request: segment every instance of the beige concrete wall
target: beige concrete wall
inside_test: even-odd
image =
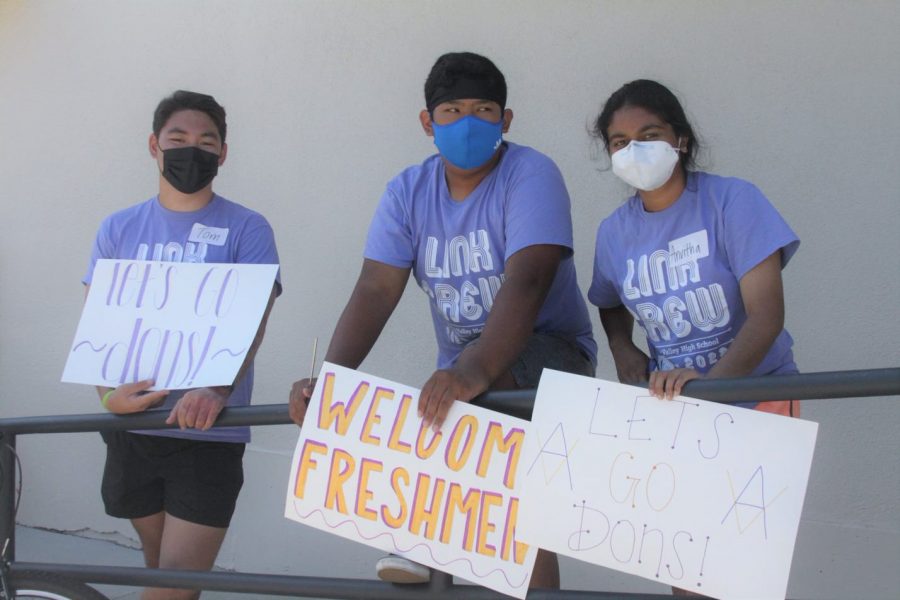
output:
[[[595,225],[627,195],[585,132],[605,97],[624,82],[639,77],[657,78],[677,91],[707,146],[704,165],[713,172],[743,177],[758,184],[802,237],[801,249],[785,273],[788,324],[802,371],[887,367],[900,364],[900,193],[895,174],[900,160],[899,4],[895,2],[405,1],[0,1],[0,203],[5,228],[0,238],[0,369],[3,417],[98,411],[93,390],[58,382],[83,300],[81,278],[96,228],[104,215],[154,195],[157,175],[146,148],[152,111],[160,98],[179,87],[213,93],[228,109],[230,153],[215,190],[264,213],[274,225],[282,261],[285,294],[277,303],[258,363],[257,403],[285,402],[290,382],[306,373],[313,337],[324,346],[358,272],[366,226],[387,179],[434,150],[417,123],[425,75],[436,57],[446,51],[466,49],[488,54],[505,71],[516,116],[508,139],[533,146],[555,158],[567,179],[576,217],[576,259],[583,289],[589,282]],[[900,410],[897,398],[806,403],[805,416],[822,424],[790,588],[792,597],[887,596],[900,588],[896,557],[900,551],[900,464],[896,431]],[[370,576],[373,552],[283,521],[281,512],[295,427],[256,429],[247,457],[247,482],[220,564],[244,570]],[[26,524],[73,530],[131,532],[126,524],[103,516],[98,491],[103,449],[96,434],[21,438],[26,483],[19,520]],[[363,369],[418,386],[435,360],[428,311],[421,293],[412,287]],[[652,584],[566,561],[565,585],[598,589],[655,590]],[[601,376],[614,376],[601,335]]]

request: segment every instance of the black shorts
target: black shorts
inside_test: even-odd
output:
[[[243,481],[242,460],[245,444],[239,443],[200,441],[115,431],[103,433],[103,437],[107,444],[107,456],[101,490],[106,513],[114,517],[133,519],[149,516],[163,511],[183,520],[212,527],[225,528],[229,525]]]
[[[591,360],[575,341],[552,334],[534,333],[529,340],[525,348],[513,365],[510,370],[518,387],[522,389],[537,389],[543,369],[548,368],[564,372],[591,377],[595,376],[595,367]]]

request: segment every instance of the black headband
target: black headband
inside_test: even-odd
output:
[[[505,86],[500,82],[488,79],[474,79],[460,78],[448,86],[438,86],[426,101],[426,108],[431,113],[437,105],[445,102],[462,99],[475,99],[493,101],[500,105],[501,109],[505,109],[506,95]]]

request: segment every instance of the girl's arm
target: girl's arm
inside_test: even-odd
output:
[[[747,318],[727,352],[705,376],[709,378],[739,377],[749,375],[762,361],[783,328],[784,320],[784,303],[781,273],[781,258],[779,250],[769,256],[745,274],[739,283]],[[693,369],[677,369],[669,371],[651,373],[649,388],[651,393],[660,398],[670,399],[679,394],[685,382],[703,376]]]
[[[648,375],[649,357],[633,343],[633,317],[624,306],[620,306],[608,309],[600,308],[599,312],[601,323],[604,329],[615,364],[618,378],[620,382],[630,384],[640,384],[648,381]]]

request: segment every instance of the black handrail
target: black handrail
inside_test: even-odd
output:
[[[452,584],[449,576],[436,572],[429,584],[407,585],[396,585],[382,581],[268,574],[213,571],[199,571],[43,563],[17,562],[10,565],[10,571],[15,574],[30,571],[50,572],[78,581],[116,585],[172,587],[271,595],[298,596],[301,589],[303,596],[313,598],[337,598],[345,600],[454,600],[461,598],[468,600],[510,600],[508,596],[481,586]],[[565,590],[562,594],[567,599],[583,599],[672,600],[669,595]],[[528,600],[545,600],[560,599],[561,592],[557,590],[535,590],[528,591]]]
[[[814,400],[853,397],[867,397],[900,395],[900,368],[875,369],[724,379],[699,379],[688,382],[683,391],[686,396],[722,403],[788,400]],[[0,419],[0,431],[11,434],[62,433],[132,429],[161,429],[178,427],[164,423],[169,410],[153,410],[124,416],[105,413],[28,417]],[[269,404],[225,409],[217,419],[215,426],[259,426],[290,424],[287,404]],[[521,418],[530,418],[536,390],[516,390],[511,391],[487,392],[472,401],[479,406]]]
[[[130,415],[96,414],[47,416],[0,419],[0,545],[6,543],[6,559],[11,573],[34,569],[65,576],[81,582],[132,585],[156,585],[242,592],[329,598],[457,598],[461,593],[472,599],[503,598],[501,594],[481,587],[453,585],[450,575],[436,573],[429,585],[401,586],[364,580],[215,572],[16,562],[14,510],[15,471],[14,456],[17,435],[27,434],[171,428],[165,422],[168,410],[156,410]],[[685,395],[721,403],[786,400],[808,400],[886,396],[900,396],[900,368],[878,369],[723,379],[699,379],[688,382],[683,390]],[[215,426],[290,424],[286,403],[225,409],[220,415]],[[535,395],[535,390],[489,392],[472,401],[480,406],[515,416],[530,418]],[[528,599],[597,597],[657,600],[667,596],[622,593],[532,590]]]

